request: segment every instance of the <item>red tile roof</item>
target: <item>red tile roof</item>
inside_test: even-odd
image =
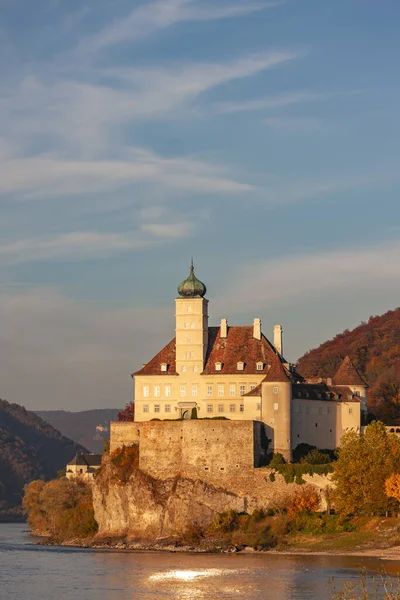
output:
[[[271,344],[263,334],[260,340],[253,338],[253,326],[229,326],[227,332],[227,338],[220,338],[220,327],[210,327],[208,349],[206,356],[205,366],[202,374],[248,374],[266,375],[270,366],[277,355]],[[144,366],[132,375],[176,375],[176,363],[175,358],[176,344],[175,338]],[[167,372],[161,372],[161,363],[166,363],[168,367]],[[244,362],[243,370],[237,370],[237,362]],[[221,370],[216,371],[215,366],[219,361],[222,365]],[[263,364],[263,368],[258,371],[257,366],[258,361]]]
[[[335,375],[332,382],[336,385],[355,385],[366,386],[366,383],[352,362],[349,356],[346,356]]]
[[[229,326],[227,332],[227,338],[220,338],[220,327],[209,327],[209,339],[208,350],[203,374],[266,374],[275,354],[274,348],[263,334],[260,340],[253,338],[253,326]],[[237,362],[243,362],[245,367],[240,372],[237,368]],[[256,366],[257,362],[263,363],[263,369],[258,371]],[[214,365],[219,362],[222,364],[221,370],[217,371]]]
[[[292,382],[288,375],[279,357],[275,354],[272,361],[271,367],[268,372],[264,380],[266,382]]]
[[[176,348],[175,337],[154,357],[145,365],[140,369],[132,374],[132,376],[137,375],[162,375],[166,376],[171,375],[177,375],[176,368]],[[161,364],[167,364],[167,371],[161,371]]]

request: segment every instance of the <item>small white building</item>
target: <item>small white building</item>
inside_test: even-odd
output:
[[[92,482],[96,473],[101,466],[102,455],[98,454],[86,454],[80,453],[75,456],[73,460],[68,463],[66,467],[66,477],[71,480],[76,479],[88,482]]]

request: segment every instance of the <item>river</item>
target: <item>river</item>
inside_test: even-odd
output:
[[[18,524],[0,524],[0,600],[161,600],[165,598],[173,600],[328,600],[332,594],[332,578],[338,588],[342,588],[346,581],[356,581],[361,568],[366,569],[369,582],[375,573],[383,569],[392,574],[400,573],[400,561],[383,561],[371,558],[330,556],[300,556],[257,554],[210,555],[108,551],[50,546],[35,546],[24,525]]]

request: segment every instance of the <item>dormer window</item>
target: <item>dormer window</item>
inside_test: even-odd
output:
[[[244,362],[240,361],[237,364],[237,370],[243,371],[244,369]]]
[[[161,366],[161,371],[163,372],[167,372],[168,367],[167,363],[162,363]]]
[[[222,369],[222,363],[220,362],[216,362],[215,365],[215,370],[217,371],[221,371]]]
[[[262,371],[264,368],[264,363],[262,362],[257,362],[256,365],[256,370],[258,371]]]

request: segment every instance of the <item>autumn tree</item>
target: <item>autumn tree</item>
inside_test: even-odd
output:
[[[317,511],[319,507],[320,503],[319,497],[317,491],[311,486],[306,486],[301,490],[295,493],[292,497],[287,507],[288,515],[294,515],[302,513],[308,513]]]
[[[386,479],[385,484],[385,493],[388,498],[393,498],[399,502],[400,502],[400,473],[395,473]]]
[[[123,410],[118,413],[117,418],[118,421],[134,421],[135,413],[135,405],[133,401],[127,404]]]
[[[366,428],[364,436],[354,431],[349,431],[343,436],[341,446],[332,479],[335,485],[332,498],[335,509],[340,513],[347,515],[352,514],[358,515],[365,514],[369,515],[382,514],[389,510],[397,510],[397,503],[385,494],[385,482],[392,474],[400,471],[400,440],[395,435],[388,433],[382,422],[373,422]]]

